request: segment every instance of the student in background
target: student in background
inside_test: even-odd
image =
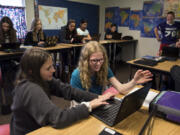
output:
[[[13,24],[10,18],[6,16],[5,16],[1,19],[0,24],[0,43],[13,43],[17,42],[16,31],[13,27]]]
[[[121,93],[125,94],[129,92],[131,88],[138,84],[144,83],[153,80],[151,79],[152,75],[149,71],[138,70],[135,74],[133,79],[129,82],[125,84],[121,84],[116,78],[112,72],[108,65],[108,60],[106,52],[103,46],[99,43],[95,41],[90,41],[82,48],[79,61],[78,68],[73,71],[71,78],[71,82],[72,87],[98,94],[102,94],[103,91],[108,84],[110,82],[114,88],[115,88]]]
[[[20,70],[19,74],[15,83],[16,85],[13,91],[13,103],[11,107],[13,113],[12,114],[11,125],[10,123],[11,134],[16,135],[24,135],[43,126],[49,125],[55,128],[63,128],[70,125],[75,122],[81,119],[87,118],[89,116],[89,112],[93,109],[103,104],[107,104],[106,100],[115,95],[108,93],[105,95],[99,96],[95,94],[81,91],[74,88],[67,84],[63,84],[60,80],[53,78],[53,74],[55,71],[53,64],[52,56],[46,52],[40,49],[36,48],[31,48],[25,52],[21,59],[20,66]],[[50,94],[54,94],[57,96],[62,97],[68,100],[73,99],[77,100],[82,103],[77,106],[70,109],[64,109],[59,108],[51,102],[50,98]]]
[[[170,11],[167,14],[166,18],[166,22],[164,22],[158,25],[154,30],[157,41],[161,42],[159,50],[159,54],[157,55],[161,55],[162,51],[163,46],[164,47],[171,46],[175,46],[175,44],[177,41],[179,34],[178,36],[180,29],[180,23],[174,21],[175,17],[175,16],[174,12]]]
[[[108,28],[105,34],[105,39],[109,40],[110,39],[115,39],[116,35],[118,34],[117,29],[117,25],[115,24],[111,24],[111,26],[109,30]]]
[[[11,93],[13,88],[13,83],[15,76],[17,66],[13,60],[4,60],[6,61],[1,61],[0,68],[2,82],[0,84],[0,105],[2,114],[7,114],[11,112],[10,107],[10,106],[12,102],[12,97]],[[0,47],[2,43],[13,43],[17,42],[16,31],[13,27],[13,24],[10,18],[6,16],[5,16],[1,19],[0,24]],[[2,92],[3,91],[5,92]],[[2,94],[3,93],[5,94]]]
[[[61,28],[59,38],[61,43],[74,43],[76,39],[77,33],[76,28],[76,24],[75,20],[70,19],[67,24],[67,25]]]
[[[28,35],[26,35],[24,44],[27,45],[40,46],[45,44],[46,37],[45,34],[42,29],[42,24],[40,19],[39,18],[35,18],[32,22],[31,27],[31,31],[26,34]]]
[[[88,30],[87,29],[88,22],[87,21],[83,19],[84,20],[81,20],[80,26],[81,27],[77,28],[77,32],[79,36],[80,35],[84,36],[83,41],[85,41],[83,42],[88,41],[92,39],[90,35]]]

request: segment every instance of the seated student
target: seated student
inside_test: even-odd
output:
[[[32,21],[31,27],[31,31],[28,32],[25,38],[25,40],[24,44],[27,45],[40,46],[45,44],[46,37],[45,34],[42,29],[42,24],[40,19],[36,18]]]
[[[53,74],[55,71],[53,64],[52,56],[46,52],[40,49],[36,48],[32,48],[25,51],[25,52],[21,59],[20,66],[20,70],[19,74],[15,83],[16,85],[13,91],[13,103],[11,107],[12,111],[12,117],[10,126],[10,130],[11,134],[16,135],[24,135],[43,126],[49,125],[55,128],[63,128],[70,125],[75,122],[81,119],[87,118],[89,116],[89,112],[93,109],[103,104],[107,104],[106,100],[115,95],[108,93],[105,95],[99,96],[95,94],[81,91],[74,88],[67,84],[63,84],[60,80],[53,78]],[[82,103],[76,107],[69,109],[64,110],[58,107],[51,102],[50,98],[50,94],[54,94],[57,96],[62,97],[66,99],[75,99]]]
[[[13,27],[13,24],[10,18],[6,16],[5,16],[1,19],[0,24],[0,43],[13,43],[17,42],[16,31]]]
[[[107,30],[105,34],[105,38],[106,40],[113,39],[117,39],[117,35],[119,34],[121,34],[117,32],[117,28],[116,24],[111,24],[111,28]],[[119,38],[120,38],[120,37],[119,36]]]
[[[70,19],[67,24],[67,25],[61,28],[60,32],[59,39],[61,43],[72,43],[83,42],[81,41],[77,41],[77,37],[76,24],[75,20]]]
[[[88,22],[85,20],[81,20],[80,26],[81,27],[77,28],[77,34],[80,35],[84,36],[83,40],[86,41],[88,41],[92,39],[90,35],[88,30],[87,29]]]
[[[3,83],[0,84],[1,89],[0,89],[0,96],[1,112],[5,114],[10,113],[10,105],[12,101],[12,97],[11,93],[13,88],[13,82],[15,75],[15,71],[16,65],[13,60],[10,60],[6,61],[1,61],[1,66],[0,64],[2,75],[2,77]],[[13,43],[17,42],[16,31],[13,26],[13,24],[10,18],[6,16],[3,16],[0,22],[0,47],[2,43]],[[2,94],[2,92],[1,90],[5,90],[4,91],[4,95],[6,95],[3,97],[1,94]],[[6,102],[2,103],[3,100]]]
[[[67,25],[61,28],[59,37],[60,43],[65,43],[69,44],[76,43],[82,43],[82,39],[78,38],[77,32],[76,29],[76,24],[75,20],[70,19],[67,24]],[[68,58],[71,57],[67,50],[64,50],[60,53],[62,54],[63,64],[65,66],[64,70],[68,69],[68,65],[72,65],[69,63],[67,62],[69,62]],[[76,60],[74,61],[77,61],[78,57],[79,56],[76,56]],[[76,54],[78,54],[77,52]]]
[[[135,74],[133,79],[129,82],[125,84],[121,84],[116,78],[112,72],[108,65],[108,60],[106,52],[104,47],[99,43],[95,41],[90,41],[82,48],[79,61],[78,68],[73,71],[71,78],[71,82],[72,87],[77,88],[98,94],[102,94],[103,91],[109,82],[111,83],[114,88],[115,88],[121,93],[125,94],[129,92],[131,88],[132,88],[137,84],[139,84],[147,82],[152,80],[152,74],[148,70],[144,71],[142,70],[138,70]]]

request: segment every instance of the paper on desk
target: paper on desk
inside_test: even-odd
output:
[[[147,96],[146,97],[144,101],[143,106],[149,108],[149,105],[150,103],[153,99],[158,93],[151,91],[149,91]]]

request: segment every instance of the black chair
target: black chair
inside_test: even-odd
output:
[[[172,67],[170,71],[171,75],[171,76],[175,82],[175,89],[173,90],[178,91],[180,92],[180,66],[176,65]]]

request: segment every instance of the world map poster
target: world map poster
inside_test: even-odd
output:
[[[162,1],[145,1],[143,5],[143,16],[149,17],[153,17],[162,16],[163,10],[163,3],[160,2]]]
[[[158,18],[150,17],[152,18],[148,17],[143,17],[143,19],[141,29],[141,37],[145,37],[154,38],[155,36],[154,32],[154,28],[159,24],[165,21],[167,19],[160,17],[156,17]]]
[[[175,14],[176,18],[180,18],[180,0],[164,0],[164,5],[163,16],[167,16],[166,15],[168,11],[173,11]]]
[[[142,26],[141,22],[142,23],[141,19],[142,21],[142,13],[143,15],[142,10],[131,10],[129,20],[129,29],[132,30],[140,30],[141,28],[141,24]]]
[[[119,19],[119,7],[109,7],[111,8],[106,8],[105,11],[105,30],[110,28],[111,24],[113,23],[117,25],[118,25]]]
[[[67,8],[55,7],[47,6],[43,6],[39,5],[39,15],[42,22],[43,28],[46,29],[60,29],[61,27],[66,25],[68,20],[68,12]]]
[[[130,8],[120,8],[119,11],[119,26],[125,26],[129,27],[129,20],[130,12]]]

